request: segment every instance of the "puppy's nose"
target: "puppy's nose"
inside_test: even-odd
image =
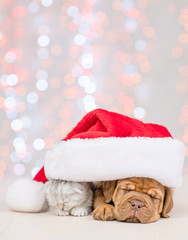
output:
[[[137,211],[141,210],[141,209],[143,206],[142,202],[141,202],[138,200],[135,200],[131,201],[131,209]]]

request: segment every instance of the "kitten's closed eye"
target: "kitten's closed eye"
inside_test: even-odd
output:
[[[75,183],[73,187],[73,190],[78,193],[83,193],[84,189],[82,185]]]

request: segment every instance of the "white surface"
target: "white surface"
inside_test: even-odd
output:
[[[83,217],[64,217],[54,216],[51,212],[30,214],[25,213],[11,212],[5,202],[5,194],[7,186],[11,181],[9,180],[0,182],[0,239],[3,240],[60,240],[107,240],[121,239],[134,240],[134,239],[145,240],[149,239],[156,240],[188,240],[188,234],[188,179],[184,179],[182,187],[174,192],[174,203],[175,205],[169,219],[160,219],[158,222],[149,224],[134,224],[114,221],[110,222],[103,222],[94,220],[91,216]]]

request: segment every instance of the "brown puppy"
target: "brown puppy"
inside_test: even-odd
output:
[[[146,178],[128,178],[115,181],[109,181],[101,183],[101,184],[95,192],[93,217],[98,220],[111,220],[116,219],[120,221],[133,222],[148,223],[157,221],[161,216],[167,218],[168,214],[171,210],[173,206],[172,194],[172,190],[162,185],[156,181],[152,179]]]

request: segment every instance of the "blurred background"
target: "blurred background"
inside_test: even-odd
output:
[[[188,156],[188,5],[187,0],[59,0],[0,0],[0,181],[7,177],[34,176],[43,165],[46,151],[55,143],[62,139],[86,113],[96,108],[102,108],[120,113],[148,122],[157,123],[166,126],[174,137],[184,141],[186,148],[186,156]],[[188,158],[185,162],[184,175],[188,177]]]

